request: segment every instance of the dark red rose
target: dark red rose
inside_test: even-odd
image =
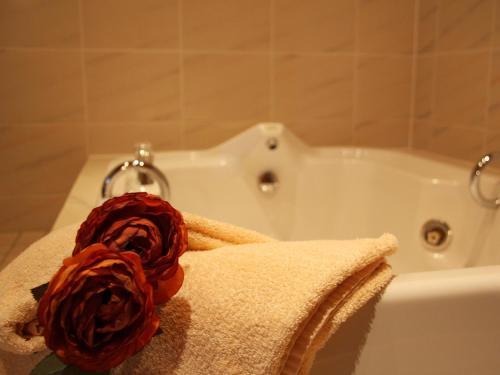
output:
[[[105,371],[118,365],[147,345],[159,328],[159,320],[154,311],[153,291],[144,274],[139,256],[132,252],[118,252],[109,249],[103,244],[93,244],[75,256],[65,259],[62,266],[50,282],[47,290],[40,301],[38,309],[38,321],[42,327],[46,345],[65,363],[74,365],[86,371]]]
[[[181,214],[167,202],[156,196],[145,193],[128,193],[119,197],[111,198],[91,212],[77,233],[76,245],[72,255],[76,255],[92,243],[104,243],[111,249],[118,251],[133,251],[140,256],[146,277],[153,287],[155,303],[163,303],[169,300],[181,287],[183,280],[183,271],[177,260],[187,248],[187,230]]]

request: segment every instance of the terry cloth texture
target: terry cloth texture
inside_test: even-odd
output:
[[[185,221],[188,231],[188,250],[210,250],[224,246],[251,243],[260,243],[273,241],[273,239],[257,232],[239,227],[230,224],[217,221],[188,213],[183,213],[183,217]]]
[[[266,374],[307,374],[317,352],[344,321],[384,288],[392,278],[392,272],[384,257],[397,250],[397,241],[394,236],[386,234],[377,239],[363,239],[347,241],[322,241],[278,242],[255,232],[188,214],[184,214],[189,233],[189,250],[212,250],[186,252],[180,259],[185,271],[185,281],[180,291],[172,300],[158,308],[163,333],[155,337],[146,348],[112,371],[116,374]],[[77,226],[72,226],[51,233],[33,244],[0,273],[0,349],[18,354],[12,357],[0,352],[0,373],[12,373],[16,361],[27,362],[33,353],[46,350],[42,337],[35,337],[27,341],[15,333],[15,324],[30,321],[35,318],[37,305],[29,289],[48,281],[60,266],[63,259],[72,253]],[[16,374],[28,374],[25,363]]]

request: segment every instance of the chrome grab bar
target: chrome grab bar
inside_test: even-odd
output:
[[[500,152],[492,152],[482,156],[480,160],[476,164],[471,173],[469,186],[472,196],[478,203],[484,207],[494,209],[498,208],[500,205],[500,197],[494,198],[488,198],[484,196],[480,188],[480,178],[481,174],[488,165],[495,159],[500,159]]]
[[[134,169],[141,173],[149,175],[159,184],[160,192],[160,196],[164,199],[168,199],[170,195],[170,189],[168,181],[162,172],[151,163],[144,161],[135,159],[135,160],[126,161],[118,165],[110,171],[104,180],[101,189],[101,196],[104,200],[112,197],[112,191],[115,180],[117,176],[129,169]]]

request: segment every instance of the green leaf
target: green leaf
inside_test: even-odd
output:
[[[38,303],[48,288],[49,283],[44,283],[46,284],[42,284],[36,287],[31,289],[31,292],[34,298]]]
[[[54,353],[51,353],[41,361],[37,365],[32,371],[29,375],[109,375],[109,371],[103,372],[89,372],[82,370],[75,366],[69,365],[64,364]]]
[[[62,371],[61,375],[108,375],[110,371],[102,372],[89,372],[79,369],[78,367],[69,365]]]
[[[154,336],[156,336],[160,335],[164,333],[161,327],[158,327],[157,331],[155,332]]]
[[[30,375],[58,375],[62,373],[66,366],[53,352],[39,362],[36,366],[31,372]]]

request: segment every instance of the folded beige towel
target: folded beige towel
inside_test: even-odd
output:
[[[187,252],[180,258],[185,270],[185,282],[180,292],[167,304],[158,308],[163,334],[155,337],[145,349],[113,371],[118,374],[307,374],[316,352],[345,320],[382,289],[391,280],[392,272],[383,258],[397,249],[397,241],[393,235],[384,235],[377,239],[365,239],[349,241],[325,241],[279,242],[254,232],[185,213],[191,250],[215,250],[200,252]],[[72,250],[77,227],[73,226],[51,233],[31,246],[0,273],[0,348],[13,353],[29,355],[45,349],[42,337],[36,337],[26,341],[14,332],[17,322],[28,322],[36,316],[36,303],[31,296],[30,289],[49,280]],[[14,365],[14,357],[9,357],[11,373]],[[0,369],[7,367],[4,360]],[[6,354],[0,353],[0,361]]]

